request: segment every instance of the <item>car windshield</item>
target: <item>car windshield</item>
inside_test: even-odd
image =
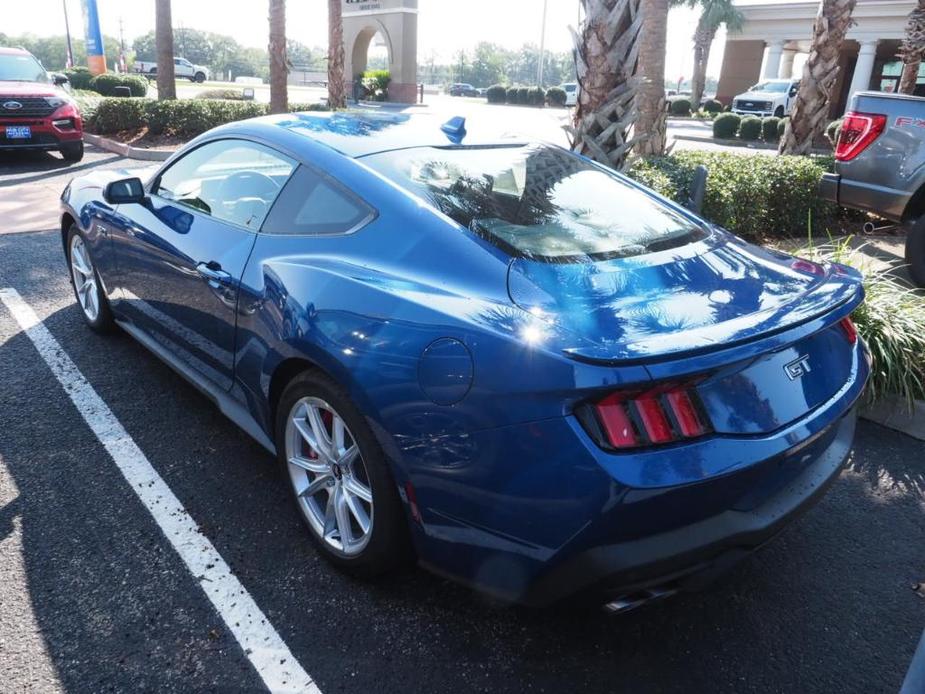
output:
[[[24,54],[0,54],[0,81],[48,82],[47,74],[43,67],[33,56]]]
[[[769,92],[782,93],[788,91],[790,83],[786,81],[766,81],[757,84],[752,87],[750,91],[763,92]]]
[[[573,262],[581,260],[632,256],[680,245],[704,236],[706,232],[691,220],[612,173],[565,150],[547,145],[521,145],[497,147],[425,147],[385,152],[363,159],[377,170],[424,199],[463,226],[514,255],[552,262]]]

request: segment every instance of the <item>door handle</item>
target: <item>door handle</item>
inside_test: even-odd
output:
[[[232,278],[229,273],[221,269],[221,265],[215,261],[210,261],[206,263],[199,263],[196,267],[198,273],[205,278],[214,281],[224,283],[230,282]]]

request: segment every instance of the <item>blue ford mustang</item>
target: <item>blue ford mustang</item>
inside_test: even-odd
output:
[[[95,173],[73,181],[62,195],[61,233],[78,304],[89,327],[104,333],[118,325],[208,395],[223,412],[276,456],[307,530],[323,554],[345,570],[373,576],[413,558],[433,570],[508,600],[543,606],[570,595],[593,596],[617,611],[702,584],[771,537],[820,497],[844,464],[853,440],[856,404],[868,376],[870,362],[848,315],[864,300],[858,273],[840,266],[821,265],[750,245],[611,171],[556,146],[478,132],[457,118],[443,125],[427,117],[339,113],[272,116],[216,128],[187,145],[144,181],[125,172]]]

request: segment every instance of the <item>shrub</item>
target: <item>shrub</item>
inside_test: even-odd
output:
[[[785,116],[779,120],[778,127],[778,135],[779,139],[783,137],[786,127],[786,126],[789,121],[789,117]]]
[[[197,99],[213,99],[236,100],[244,100],[243,91],[244,90],[224,88],[218,88],[214,89],[210,89],[199,92],[196,96]]]
[[[725,107],[724,107],[723,103],[715,99],[711,99],[706,101],[703,105],[702,110],[708,113],[718,114],[723,112]]]
[[[552,87],[546,92],[548,103],[552,106],[563,107],[566,105],[567,95],[564,89],[557,87]]]
[[[780,138],[779,129],[779,118],[771,116],[762,120],[762,138],[765,142],[772,143],[778,142]]]
[[[90,83],[94,76],[92,75],[87,67],[77,66],[65,70],[64,73],[68,78],[70,84],[73,89],[90,90]]]
[[[527,103],[533,106],[541,107],[545,105],[546,97],[546,92],[542,87],[533,87],[528,90],[528,99]]]
[[[741,117],[736,114],[730,113],[724,113],[717,116],[713,123],[713,137],[721,139],[730,139],[734,137],[739,129],[739,125],[741,121]]]
[[[309,112],[325,112],[330,110],[328,106],[325,104],[317,102],[296,102],[289,104],[288,109],[290,113]]]
[[[900,396],[911,405],[914,399],[925,399],[925,343],[925,306],[917,292],[898,283],[888,269],[874,267],[864,258],[860,248],[852,248],[849,239],[817,246],[810,242],[793,253],[820,262],[835,262],[850,266],[862,272],[865,291],[865,302],[853,312],[852,318],[871,352],[873,359],[873,366],[866,392],[869,401],[875,401],[888,394]]]
[[[517,103],[522,105],[526,105],[530,103],[530,88],[526,87],[519,87],[518,90]]]
[[[762,132],[762,119],[756,116],[747,116],[740,121],[738,134],[740,138],[745,141],[755,141],[759,140]]]
[[[834,149],[841,130],[842,120],[841,118],[830,123],[827,127],[825,133],[826,137]]]
[[[104,96],[114,96],[116,87],[129,87],[132,97],[142,97],[146,96],[148,88],[148,83],[146,79],[142,77],[134,75],[123,75],[112,73],[104,73],[92,78],[89,84],[90,88]]]
[[[507,96],[507,90],[503,85],[498,84],[490,86],[486,93],[488,103],[496,104],[505,103]]]
[[[817,231],[838,230],[838,225],[849,213],[819,197],[816,189],[823,172],[833,170],[832,157],[797,157],[791,156],[759,157],[754,155],[690,150],[662,157],[634,161],[628,175],[681,204],[690,198],[690,188],[696,167],[701,164],[707,166],[709,173],[703,208],[704,217],[746,238],[757,240],[806,236],[810,222]]]
[[[673,98],[670,102],[670,114],[677,116],[689,116],[691,112],[691,103],[689,99],[685,98]]]
[[[506,91],[506,102],[509,104],[517,104],[518,102],[519,88],[515,87],[509,87]]]
[[[362,83],[368,95],[372,100],[379,101],[387,101],[388,97],[388,88],[391,81],[390,71],[386,70],[375,70],[365,72],[363,75]]]
[[[102,98],[97,104],[95,112],[90,118],[84,113],[84,118],[97,133],[106,134],[141,128],[146,125],[146,107],[156,101],[149,99],[134,99]]]

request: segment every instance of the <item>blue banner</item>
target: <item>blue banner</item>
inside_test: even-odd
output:
[[[97,0],[81,0],[84,20],[86,50],[88,58],[88,66],[93,74],[99,74],[106,71],[103,40],[100,28]]]

